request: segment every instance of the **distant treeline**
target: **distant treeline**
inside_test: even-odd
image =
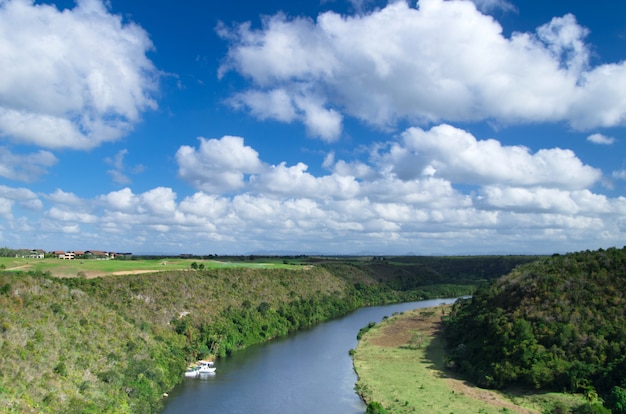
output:
[[[519,385],[536,389],[578,392],[584,392],[595,412],[604,412],[598,403],[602,402],[615,413],[626,413],[626,248],[589,251],[549,257],[517,268],[511,273],[478,290],[473,297],[455,305],[445,324],[445,335],[448,343],[450,363],[480,386],[500,388]]]
[[[30,252],[30,250],[18,249],[13,249],[6,247],[1,247],[0,250],[0,257],[16,257],[16,255],[20,255],[26,252]]]
[[[530,258],[504,258],[493,257],[456,259],[446,266],[444,257],[433,260],[422,258],[411,263],[410,259],[332,258],[325,259],[317,257],[314,265],[283,269],[228,268],[161,272],[147,274],[94,278],[55,278],[46,273],[0,272],[0,412],[87,413],[151,413],[160,411],[162,395],[182,380],[186,363],[213,353],[221,357],[241,349],[347,313],[363,306],[430,298],[469,295],[489,279],[498,277],[501,269],[510,269]]]

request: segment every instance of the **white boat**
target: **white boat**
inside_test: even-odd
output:
[[[213,362],[214,361],[201,360],[197,362],[200,364],[198,369],[198,373],[201,374],[205,374],[214,373],[216,370],[216,368]]]
[[[194,378],[198,376],[199,374],[199,368],[197,367],[192,367],[185,372],[185,377],[190,378]]]
[[[203,374],[211,374],[216,372],[216,368],[213,361],[204,360],[200,360],[194,365],[189,367],[184,374],[186,378],[194,378],[198,377]]]

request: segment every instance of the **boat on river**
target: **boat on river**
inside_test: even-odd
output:
[[[186,378],[194,378],[198,376],[199,375],[198,368],[199,367],[191,367],[187,369],[184,374]]]
[[[184,375],[188,378],[194,378],[200,376],[204,374],[211,374],[216,372],[216,368],[213,361],[204,360],[200,360],[194,365],[188,368]]]
[[[199,374],[205,374],[214,373],[216,370],[216,368],[213,362],[213,361],[204,360],[200,360],[199,363],[200,364],[198,370]]]

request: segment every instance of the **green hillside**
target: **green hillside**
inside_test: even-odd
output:
[[[211,349],[218,358],[248,346],[345,314],[361,306],[436,297],[471,294],[486,277],[481,273],[472,278],[470,272],[460,279],[457,270],[446,273],[419,263],[410,264],[365,258],[353,259],[317,259],[291,267],[263,269],[237,266],[199,270],[180,270],[89,278],[82,277],[58,278],[47,272],[24,272],[17,270],[0,272],[0,412],[15,413],[146,413],[159,411],[163,393],[168,391],[181,380],[187,363],[201,357],[208,357]],[[483,262],[487,268],[496,258],[484,257]],[[520,263],[530,259],[519,258]]]
[[[626,413],[626,249],[611,249],[554,256],[522,266],[477,292],[472,299],[457,304],[445,324],[445,333],[448,344],[450,363],[480,386],[498,388],[520,386],[549,390],[584,392],[592,402],[599,398],[616,413]]]

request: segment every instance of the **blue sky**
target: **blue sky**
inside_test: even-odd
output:
[[[305,254],[543,254],[623,246],[626,235],[626,3],[611,0],[538,2],[493,0],[458,1],[422,0],[418,2],[365,0],[230,2],[109,0],[52,1],[0,0],[0,245],[15,248],[128,251],[138,253],[250,254],[259,252]]]

